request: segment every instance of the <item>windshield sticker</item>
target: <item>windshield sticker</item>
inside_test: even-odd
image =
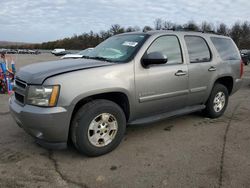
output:
[[[122,45],[127,46],[134,47],[139,43],[137,42],[129,41],[125,41]]]

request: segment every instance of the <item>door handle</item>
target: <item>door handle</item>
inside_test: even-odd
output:
[[[216,71],[216,67],[212,66],[207,70],[211,72],[213,71]]]
[[[186,71],[178,70],[175,74],[175,76],[183,76],[187,74],[187,72]]]

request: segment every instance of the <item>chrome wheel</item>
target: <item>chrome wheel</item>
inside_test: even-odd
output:
[[[91,122],[88,129],[88,139],[92,145],[96,146],[97,147],[102,147],[107,145],[111,143],[115,137],[117,133],[118,129],[118,124],[116,119],[112,114],[106,113],[102,113],[94,118]]]
[[[213,103],[213,107],[215,112],[220,112],[223,108],[225,105],[226,98],[224,93],[222,92],[218,92],[215,97]]]

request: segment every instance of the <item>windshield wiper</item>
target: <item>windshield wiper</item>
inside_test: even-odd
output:
[[[113,62],[113,61],[104,57],[96,56],[92,57],[89,57],[89,59],[93,59],[105,61],[109,62]]]
[[[89,59],[90,59],[90,56],[87,56],[83,55],[82,58]]]

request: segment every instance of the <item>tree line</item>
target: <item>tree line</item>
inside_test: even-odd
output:
[[[92,31],[59,40],[47,42],[45,42],[38,44],[29,44],[18,46],[11,46],[11,48],[16,48],[39,49],[46,49],[50,50],[56,48],[62,48],[75,50],[79,50],[91,47],[94,47],[103,41],[111,36],[122,33],[127,32],[141,31],[146,32],[152,30],[184,30],[195,31],[216,33],[221,35],[230,36],[235,42],[239,49],[250,49],[250,24],[248,21],[240,22],[236,22],[230,27],[223,23],[215,25],[211,23],[205,21],[198,25],[195,21],[190,21],[184,24],[177,24],[170,21],[166,21],[158,18],[154,22],[154,26],[145,26],[141,28],[137,26],[131,27],[124,27],[118,24],[112,25],[108,30],[104,31],[100,31],[99,33],[95,33]]]

